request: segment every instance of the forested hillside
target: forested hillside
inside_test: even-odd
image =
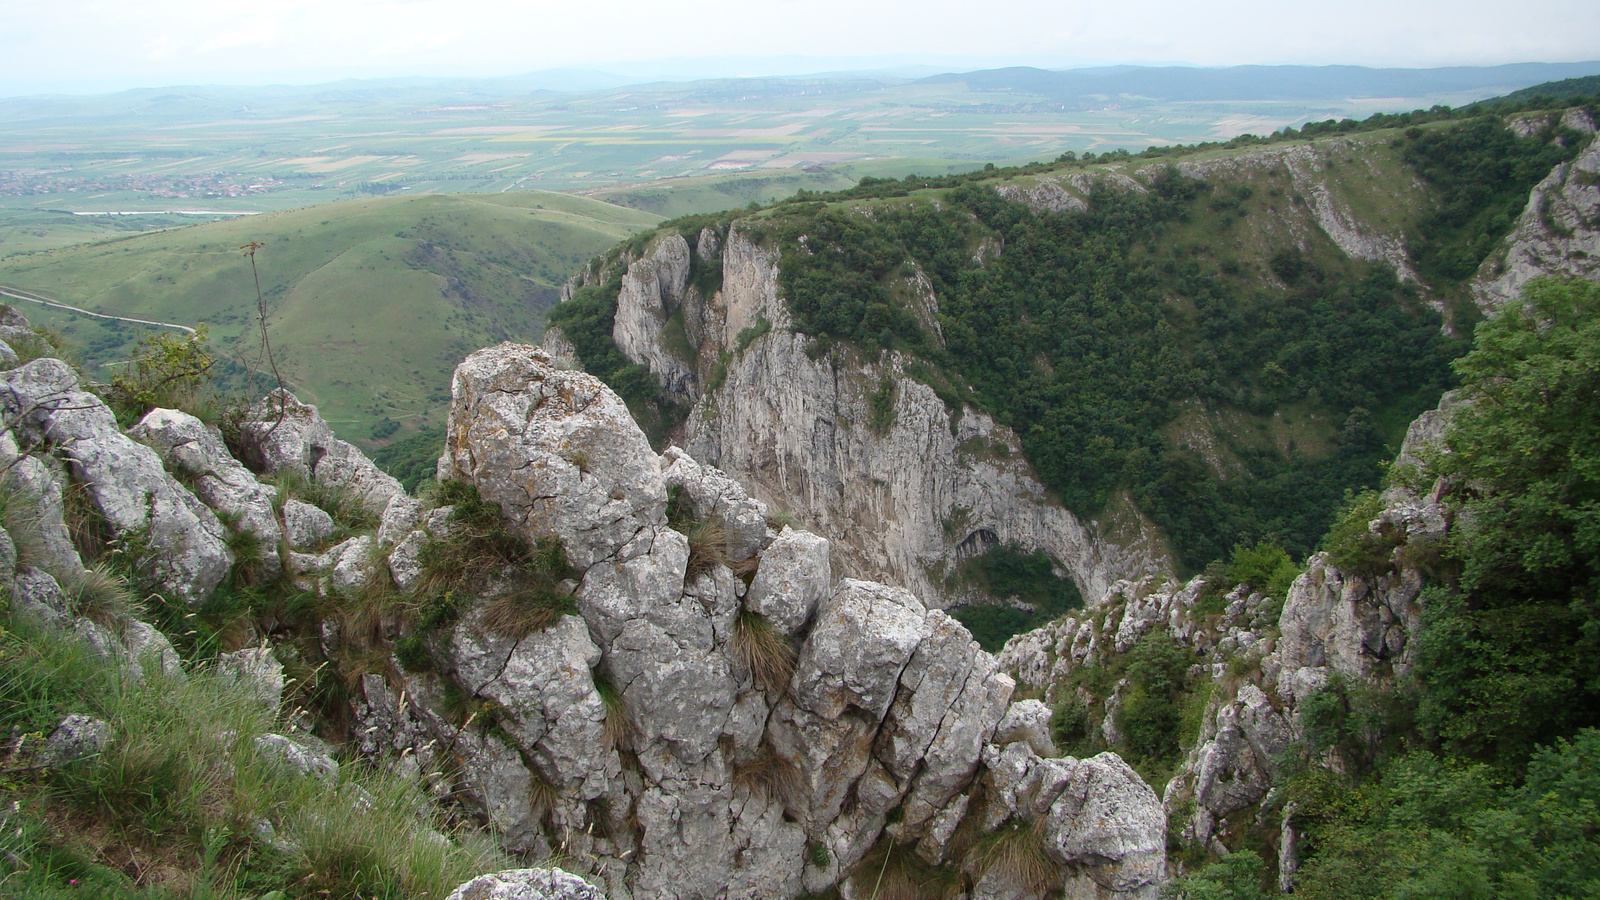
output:
[[[610,380],[665,439],[699,393],[715,399],[725,367],[765,332],[754,327],[718,355],[668,321],[660,344],[699,376],[692,391],[670,390],[612,342],[622,269],[667,233],[695,242],[739,232],[775,258],[788,329],[807,338],[807,355],[868,375],[887,426],[897,387],[880,362],[937,391],[954,419],[974,408],[1013,430],[1034,476],[1083,520],[1105,515],[1124,496],[1169,540],[1179,573],[1194,573],[1237,548],[1270,541],[1300,560],[1317,547],[1347,493],[1375,486],[1409,422],[1452,383],[1449,361],[1464,351],[1478,317],[1469,284],[1517,221],[1533,185],[1588,144],[1592,111],[1568,114],[1438,111],[1307,125],[1303,130],[1194,148],[1107,155],[943,178],[870,180],[837,195],[802,195],[758,212],[680,219],[637,239],[596,269],[576,298],[551,313],[588,369]],[[691,283],[708,299],[723,285],[715,254],[696,253]]]

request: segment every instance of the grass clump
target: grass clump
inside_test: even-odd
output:
[[[320,483],[295,470],[286,469],[261,478],[262,482],[278,489],[275,503],[279,511],[287,500],[294,499],[315,506],[327,512],[334,520],[337,529],[332,539],[336,542],[358,533],[370,531],[379,526],[380,514],[371,509],[364,495],[346,486]]]
[[[421,599],[422,627],[429,630],[447,626],[465,610],[465,598],[479,593],[493,593],[484,610],[485,625],[492,631],[515,640],[547,627],[574,610],[572,598],[560,583],[576,575],[558,539],[540,536],[532,545],[504,525],[499,504],[483,499],[472,484],[450,480],[435,487],[431,498],[436,504],[451,506],[450,520],[442,535],[433,536],[423,547],[418,559],[422,571],[414,595]]]
[[[1030,823],[1013,822],[987,835],[974,849],[971,857],[980,875],[999,870],[1031,894],[1043,895],[1060,888],[1065,876],[1064,868],[1047,853],[1044,843],[1045,818],[1041,817]]]
[[[202,665],[180,680],[152,670],[135,683],[68,634],[45,630],[31,621],[0,613],[0,727],[43,735],[68,713],[85,713],[110,723],[111,736],[98,755],[64,767],[25,773],[0,783],[0,806],[7,807],[0,872],[8,896],[186,897],[255,898],[275,890],[286,900],[320,897],[438,898],[471,876],[510,865],[484,838],[445,834],[442,821],[426,813],[427,800],[410,781],[382,769],[342,768],[337,785],[299,774],[257,749],[255,738],[271,732],[290,733],[273,707],[260,703],[248,687]]]
[[[685,579],[692,580],[711,572],[720,566],[726,566],[729,561],[727,552],[728,532],[723,523],[714,519],[707,519],[692,524],[687,532],[689,555]]]
[[[125,579],[106,562],[98,562],[68,577],[62,587],[74,614],[87,618],[105,627],[116,628],[132,620],[141,618],[145,612],[144,606],[135,596]]]
[[[755,683],[765,691],[783,691],[794,674],[795,654],[788,641],[759,614],[746,610],[741,612],[736,622],[731,645],[736,655],[749,670]]]
[[[610,680],[597,672],[592,675],[594,685],[600,697],[605,714],[605,721],[603,729],[603,740],[608,747],[615,749],[624,749],[628,748],[635,733],[635,728],[625,708],[623,698],[620,692]]]
[[[789,809],[800,809],[806,793],[803,776],[794,763],[777,754],[770,745],[763,744],[759,753],[752,759],[734,768],[734,782],[754,794],[758,794],[777,801]]]

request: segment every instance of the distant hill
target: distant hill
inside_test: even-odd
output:
[[[258,267],[269,310],[269,330],[281,371],[302,399],[317,404],[342,435],[371,444],[375,425],[391,419],[402,427],[378,429],[397,440],[442,422],[452,369],[467,352],[506,339],[536,340],[568,274],[586,259],[660,220],[653,214],[553,192],[398,197],[351,201],[192,226],[0,260],[0,283],[35,291],[76,306],[133,317],[192,325],[207,322],[215,345],[229,358],[247,363],[257,355],[255,287],[240,245],[259,240]],[[91,375],[109,377],[99,364],[123,359],[143,329],[22,304],[31,320],[61,329],[84,351]]]
[[[1541,97],[1553,100],[1565,100],[1600,96],[1600,74],[1543,83],[1513,92],[1505,96],[1486,101],[1484,105],[1495,104],[1519,104]]]
[[[937,75],[920,80],[925,84],[962,83],[975,90],[1038,94],[1069,103],[1095,97],[1127,97],[1166,101],[1309,101],[1332,97],[1379,98],[1480,90],[1510,90],[1539,82],[1600,74],[1600,61],[1555,64],[1531,63],[1484,67],[1454,67],[1423,69],[1373,68],[1354,66],[1241,66],[1218,68],[1115,66],[1058,71],[1026,67],[1016,67]]]

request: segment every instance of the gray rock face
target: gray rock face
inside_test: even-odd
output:
[[[507,848],[583,856],[615,896],[708,900],[751,897],[793,898],[841,883],[878,843],[890,840],[944,860],[964,819],[993,813],[970,795],[999,739],[1028,753],[1045,746],[1038,704],[1011,706],[1014,683],[960,624],[903,589],[848,578],[833,586],[828,541],[795,528],[769,534],[763,507],[727,476],[678,450],[657,458],[609,390],[583,374],[558,370],[538,348],[503,345],[474,355],[458,370],[443,475],[468,478],[528,537],[555,536],[583,573],[575,594],[577,613],[519,639],[496,626],[493,595],[470,599],[449,631],[426,638],[435,671],[408,674],[402,689],[364,682],[363,752],[402,749],[424,778],[500,831]],[[1062,818],[1055,836],[1076,867],[1112,883],[1142,884],[1148,863],[1137,857],[1130,821],[1144,822],[1159,860],[1165,821],[1149,787],[1138,804],[1110,763],[1083,771],[1116,792],[1120,820],[1098,806],[1093,787]],[[755,571],[749,587],[724,564],[689,573],[689,541],[665,524],[665,484],[678,485],[695,515],[751,522],[744,548]],[[436,510],[390,551],[389,566],[403,586],[408,546],[439,525]],[[751,638],[750,612],[772,627]],[[1026,816],[1043,824],[1050,808],[1044,803]],[[795,652],[786,683],[784,656]]]
[[[265,573],[268,578],[275,577],[281,566],[276,550],[282,535],[273,507],[276,489],[260,484],[252,474],[228,452],[219,430],[182,411],[157,409],[149,413],[129,431],[129,436],[155,450],[169,468],[187,477],[197,497],[215,512],[237,521],[238,528],[254,535],[265,549],[264,558],[271,563]]]
[[[646,366],[660,378],[665,389],[672,393],[693,398],[695,375],[690,360],[681,359],[668,348],[661,335],[669,317],[683,301],[690,277],[690,251],[686,241],[675,232],[657,239],[640,258],[632,262],[623,276],[612,337],[620,350],[634,362]]]
[[[445,900],[606,900],[605,895],[598,889],[576,876],[559,869],[517,869],[481,876],[456,888]]]
[[[824,538],[786,526],[761,555],[761,563],[745,597],[746,608],[762,616],[786,637],[793,637],[810,622],[814,612],[831,591],[832,579],[829,544]]]
[[[109,723],[86,715],[74,714],[66,717],[51,731],[37,755],[35,764],[50,768],[60,767],[97,755],[109,742],[112,735]]]
[[[766,505],[748,496],[742,486],[720,470],[702,466],[680,448],[671,447],[663,455],[663,482],[669,489],[680,487],[697,519],[715,519],[723,524],[727,530],[726,551],[730,563],[738,563],[759,553],[769,543]]]
[[[294,499],[288,499],[283,506],[283,531],[291,549],[302,552],[309,551],[324,543],[334,532],[335,524],[331,515],[317,507]]]
[[[292,471],[315,483],[343,488],[361,497],[373,514],[382,514],[391,499],[404,491],[398,481],[382,471],[355,447],[337,438],[314,407],[301,402],[286,390],[278,389],[251,409],[249,419],[241,425],[241,438],[248,464],[265,473]]]
[[[8,431],[0,434],[0,465],[5,467],[4,483],[16,493],[15,502],[27,504],[28,518],[33,525],[26,536],[19,534],[14,537],[18,563],[39,566],[54,575],[64,578],[81,573],[84,567],[64,522],[62,491],[50,469],[38,459],[25,455],[18,446],[14,434]]]
[[[1165,874],[1165,840],[1164,815],[1155,796],[1132,769],[1114,753],[1105,753],[1070,764],[1067,780],[1047,813],[1044,839],[1046,852],[1068,868],[1064,896],[1097,900],[1115,898],[1155,899]],[[1112,868],[1095,864],[1106,859],[1118,861]]]
[[[122,434],[111,411],[94,395],[80,389],[76,374],[60,360],[40,359],[0,375],[0,407],[8,417],[17,417],[19,434],[29,445],[50,448],[65,460],[74,480],[83,484],[93,508],[116,533],[142,545],[151,579],[164,591],[193,605],[207,600],[234,562],[225,542],[223,529],[213,512],[167,473],[157,453]]]
[[[666,494],[658,461],[621,400],[597,379],[585,373],[556,369],[542,349],[508,343],[473,353],[454,373],[445,456],[440,460],[440,476],[472,482],[485,499],[499,503],[511,524],[529,538],[560,534],[572,564],[583,570],[599,561],[646,549],[634,539],[652,529],[664,528]]]
[[[262,734],[253,739],[254,746],[263,757],[281,764],[297,774],[316,778],[329,784],[336,783],[339,777],[339,768],[337,762],[326,754],[279,734]]]
[[[285,682],[282,665],[267,646],[224,653],[217,658],[218,674],[239,685],[241,689],[262,703],[276,709],[280,705]]]
[[[1527,282],[1541,275],[1572,275],[1592,280],[1600,278],[1600,187],[1595,183],[1600,170],[1600,142],[1592,140],[1576,160],[1560,164],[1531,191],[1529,200],[1501,253],[1491,254],[1480,269],[1471,287],[1478,304],[1486,310],[1497,309],[1517,297]],[[1581,109],[1568,112],[1561,124],[1586,134],[1595,134],[1596,126]]]

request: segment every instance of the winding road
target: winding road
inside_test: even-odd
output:
[[[60,309],[88,316],[152,326],[172,328],[193,334],[196,329],[185,325],[98,313],[61,303],[53,299],[15,287],[0,285],[0,297],[4,297],[36,303],[48,307]]]

